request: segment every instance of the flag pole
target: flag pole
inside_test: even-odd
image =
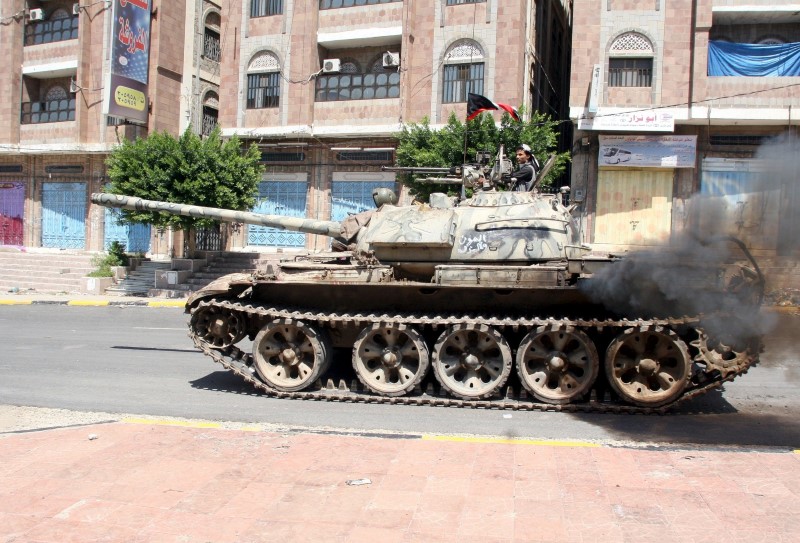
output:
[[[464,177],[466,174],[466,169],[464,166],[466,165],[467,149],[468,127],[469,120],[465,120],[465,125],[463,146],[462,165],[462,173],[461,196],[461,200],[465,199],[466,195]]]

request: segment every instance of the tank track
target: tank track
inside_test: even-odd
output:
[[[430,385],[423,391],[419,386],[409,395],[392,397],[378,395],[366,390],[356,378],[348,384],[344,379],[337,382],[319,380],[308,389],[296,392],[286,392],[273,389],[260,379],[253,368],[253,355],[233,345],[221,348],[210,345],[190,328],[189,335],[198,349],[270,398],[362,403],[419,405],[504,410],[631,414],[665,414],[679,405],[716,389],[746,372],[757,363],[760,347],[730,357],[709,348],[704,341],[698,340],[691,343],[695,354],[693,360],[706,367],[701,379],[691,379],[682,395],[669,404],[657,407],[643,407],[621,403],[610,390],[598,394],[594,387],[588,401],[560,405],[543,403],[529,395],[523,387],[518,393],[511,385],[505,384],[493,400],[462,400],[436,391]],[[701,322],[698,317],[658,319],[598,319],[514,318],[472,315],[360,314],[312,312],[226,299],[210,299],[201,301],[191,309],[192,313],[202,308],[212,307],[263,319],[283,318],[335,326],[340,323],[351,323],[357,326],[365,326],[374,322],[390,324],[424,325],[439,329],[456,324],[483,324],[498,328],[523,329],[544,325],[564,325],[601,330],[608,327],[621,329],[636,328],[643,330],[664,327],[671,329],[682,326],[696,326]],[[700,338],[705,334],[698,327]]]

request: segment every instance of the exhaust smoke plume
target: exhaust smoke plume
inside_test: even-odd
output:
[[[595,275],[585,288],[589,296],[612,312],[631,317],[666,316],[678,317],[699,315],[703,318],[702,327],[714,336],[742,340],[762,335],[774,325],[774,319],[766,317],[759,311],[760,295],[764,292],[757,263],[749,260],[746,243],[764,233],[746,221],[741,220],[742,202],[734,202],[735,207],[724,197],[695,195],[687,204],[690,220],[684,233],[674,235],[669,246],[632,253]],[[747,194],[749,200],[793,207],[785,209],[765,209],[762,214],[768,220],[781,219],[778,238],[771,241],[782,245],[772,249],[795,254],[800,246],[800,214],[790,210],[800,209],[800,140],[795,136],[784,135],[763,145],[755,157],[764,160],[764,170],[750,187],[756,187],[763,194]],[[742,239],[744,247],[730,238]]]

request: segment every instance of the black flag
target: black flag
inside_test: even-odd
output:
[[[516,109],[509,105],[501,103],[496,103],[485,97],[477,94],[469,93],[468,96],[467,117],[467,121],[471,120],[484,111],[493,110],[503,110],[509,113],[512,118],[517,121],[521,121],[519,115]]]

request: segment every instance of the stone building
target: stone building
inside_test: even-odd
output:
[[[537,39],[549,45],[553,39],[541,28],[555,25],[562,55],[567,55],[569,9],[560,2],[521,0],[276,0],[254,1],[232,0],[225,12],[230,14],[221,31],[223,44],[219,121],[223,134],[259,144],[267,171],[259,190],[259,211],[340,221],[349,213],[372,207],[371,193],[376,186],[397,189],[394,173],[380,171],[382,166],[394,163],[395,135],[403,124],[428,118],[433,126],[445,125],[451,112],[464,120],[468,91],[514,105],[545,109],[544,103],[561,104],[552,94],[563,93],[567,83],[563,62],[538,62]],[[231,241],[233,247],[325,249],[329,240],[251,226],[239,232]],[[557,83],[541,92],[538,88],[548,76]]]
[[[627,250],[662,244],[690,229],[739,236],[754,254],[778,266],[797,266],[800,193],[798,127],[800,123],[800,12],[796,3],[787,1],[745,0],[575,0],[574,9],[570,102],[570,117],[574,123],[572,181],[572,197],[583,201],[586,241],[602,249]]]
[[[219,126],[225,136],[237,135],[245,144],[258,144],[267,171],[259,188],[258,211],[335,220],[371,204],[371,190],[377,186],[397,187],[394,175],[381,171],[381,166],[394,163],[395,134],[403,124],[428,118],[434,126],[444,124],[451,113],[465,118],[467,91],[566,118],[566,100],[570,3],[549,0],[15,0],[0,3],[0,45],[10,60],[0,77],[0,245],[98,251],[117,238],[130,248],[161,256],[175,253],[181,237],[116,226],[113,212],[90,205],[88,195],[104,186],[106,156],[119,141],[157,130],[178,134],[190,126],[200,134]],[[147,98],[144,121],[125,125],[108,109],[109,75],[116,61],[112,44],[121,37],[110,14],[115,4],[152,7]],[[248,226],[225,235],[227,229],[199,232],[198,248],[266,250],[326,248],[328,240]]]
[[[101,189],[106,180],[105,157],[122,139],[146,136],[149,131],[165,131],[178,134],[192,122],[200,129],[207,129],[203,112],[208,108],[210,117],[218,98],[220,3],[206,0],[169,1],[5,0],[0,4],[0,46],[6,58],[0,81],[0,245],[60,250],[99,251],[115,240],[123,241],[130,250],[146,252],[151,248],[150,228],[118,226],[114,212],[90,205],[89,194]],[[132,124],[107,114],[113,44],[128,39],[134,52],[147,60],[143,74],[149,85],[147,95],[141,95],[142,123]],[[149,32],[128,38],[116,31],[111,9],[114,2],[148,14]],[[217,29],[216,50],[212,36]]]

